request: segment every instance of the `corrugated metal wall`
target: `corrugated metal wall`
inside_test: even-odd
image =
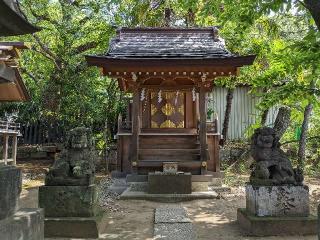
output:
[[[239,139],[246,139],[246,133],[250,126],[254,124],[258,121],[260,121],[260,113],[255,106],[259,103],[259,98],[249,94],[250,87],[244,86],[235,88],[232,104],[231,114],[230,118],[228,135],[228,139],[234,140]],[[224,118],[226,103],[227,88],[215,87],[212,93],[209,97],[209,106],[213,107],[218,116],[219,124],[218,128],[220,133],[222,132],[222,126]],[[272,126],[276,117],[277,112],[277,108],[272,108],[269,112],[267,120],[267,125]]]

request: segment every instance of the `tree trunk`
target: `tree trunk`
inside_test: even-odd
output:
[[[280,107],[276,118],[275,120],[273,129],[274,129],[278,138],[281,139],[281,138],[290,124],[291,110],[289,107]]]
[[[320,1],[318,0],[304,0],[304,6],[308,9],[314,20],[316,24],[319,31],[320,31]]]
[[[222,133],[223,138],[220,144],[223,145],[225,144],[227,140],[227,136],[229,127],[230,116],[231,112],[232,102],[234,91],[234,89],[228,88],[228,90],[226,98],[226,106],[224,119]]]
[[[304,117],[301,129],[301,134],[299,143],[298,158],[298,167],[303,170],[304,166],[305,154],[306,144],[307,140],[308,128],[309,123],[313,107],[312,103],[309,103],[305,108],[304,113]]]
[[[261,116],[261,126],[265,126],[266,124],[267,118],[269,111],[269,109],[265,109],[267,110],[264,110]]]

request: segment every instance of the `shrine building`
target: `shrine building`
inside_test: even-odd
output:
[[[128,110],[126,116],[119,116],[117,138],[118,144],[117,169],[122,172],[144,174],[153,171],[162,170],[164,162],[177,162],[179,171],[190,172],[195,175],[219,175],[220,171],[219,152],[219,141],[221,136],[217,129],[218,119],[211,120],[206,104],[206,95],[213,90],[215,79],[225,77],[238,76],[240,67],[253,64],[255,56],[241,56],[230,53],[225,47],[223,40],[219,38],[217,28],[122,28],[117,31],[117,35],[111,42],[108,52],[103,55],[85,57],[89,65],[101,68],[104,75],[117,80],[120,90],[132,94],[132,100],[128,105]]]

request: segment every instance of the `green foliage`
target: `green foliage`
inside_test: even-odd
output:
[[[253,54],[257,55],[254,65],[242,68],[240,76],[236,78],[222,78],[215,81],[217,85],[233,88],[239,84],[251,85],[251,93],[261,97],[261,101],[257,108],[263,110],[276,106],[285,105],[292,108],[292,123],[285,136],[285,141],[294,139],[294,129],[302,124],[304,107],[309,103],[314,103],[314,112],[312,116],[310,134],[314,137],[319,131],[320,115],[319,106],[320,46],[320,37],[316,22],[306,7],[306,1],[284,0],[267,1],[263,0],[143,0],[77,0],[73,1],[61,0],[21,0],[21,5],[29,20],[43,29],[37,34],[18,37],[11,39],[31,42],[32,49],[24,52],[21,61],[22,73],[33,100],[23,104],[6,104],[1,106],[0,112],[19,110],[19,121],[62,121],[69,127],[84,125],[92,126],[101,149],[106,145],[106,140],[110,140],[115,132],[118,113],[124,111],[125,105],[124,97],[117,88],[116,82],[101,76],[98,69],[88,67],[85,62],[84,54],[101,54],[107,51],[109,41],[115,34],[115,27],[125,26],[130,27],[144,26],[149,27],[161,27],[165,25],[164,12],[165,8],[172,8],[171,24],[175,26],[196,26],[207,27],[217,25],[220,29],[220,34],[226,41],[228,49],[234,53],[244,55]],[[260,124],[258,123],[248,129],[249,134]]]

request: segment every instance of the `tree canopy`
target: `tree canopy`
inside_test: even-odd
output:
[[[131,27],[144,26],[149,27],[176,26],[193,27],[218,26],[229,50],[239,54],[256,54],[257,58],[254,65],[243,69],[239,78],[233,81],[221,80],[216,82],[231,89],[240,83],[251,85],[253,94],[261,96],[261,102],[257,107],[263,112],[273,106],[287,106],[292,110],[290,127],[285,135],[286,140],[293,140],[296,128],[302,127],[306,130],[302,135],[308,132],[316,133],[318,129],[319,113],[320,39],[320,2],[316,0],[278,0],[274,1],[254,0],[132,0],[41,0],[37,1],[27,0],[20,0],[20,5],[30,22],[42,28],[40,32],[10,39],[23,41],[32,43],[32,49],[23,53],[21,63],[21,70],[33,100],[23,104],[4,104],[1,112],[19,110],[19,120],[23,122],[41,120],[49,122],[54,121],[63,121],[67,126],[82,125],[90,125],[98,132],[103,132],[107,124],[110,140],[115,131],[117,115],[124,109],[126,98],[117,90],[117,84],[110,79],[101,76],[98,69],[87,67],[84,57],[85,54],[100,54],[106,52],[110,39],[115,35],[116,27],[127,26]],[[306,141],[307,136],[301,136],[302,141]]]

